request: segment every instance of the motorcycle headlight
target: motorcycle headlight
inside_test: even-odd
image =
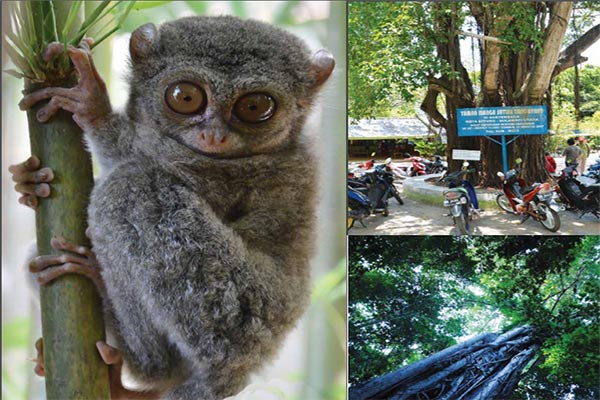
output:
[[[460,200],[460,203],[463,204],[467,204],[468,201],[466,197],[462,197]]]

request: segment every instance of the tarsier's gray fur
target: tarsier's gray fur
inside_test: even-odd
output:
[[[309,290],[309,262],[313,245],[315,182],[313,153],[304,142],[302,129],[318,85],[310,72],[311,56],[303,41],[273,26],[254,21],[244,21],[231,17],[190,17],[163,24],[144,59],[132,59],[131,91],[125,115],[118,114],[85,135],[103,166],[103,174],[92,193],[89,216],[93,244],[107,289],[106,307],[108,327],[134,376],[149,387],[165,391],[168,399],[219,399],[236,393],[246,385],[249,374],[272,357],[307,305]],[[191,149],[180,140],[190,126],[166,115],[163,103],[164,89],[160,82],[185,78],[187,73],[206,81],[215,102],[227,109],[240,91],[261,88],[277,94],[278,104],[277,116],[260,129],[231,127],[221,120],[220,125],[249,146],[248,154],[225,158],[209,157]]]

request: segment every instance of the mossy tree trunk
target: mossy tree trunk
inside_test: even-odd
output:
[[[91,280],[78,275],[71,274],[61,277],[41,288],[42,329],[44,341],[45,374],[47,399],[109,399],[108,369],[101,359],[95,346],[96,342],[105,338],[101,300]],[[61,111],[48,122],[41,125],[36,118],[36,113],[46,102],[42,102],[27,111],[32,154],[40,158],[42,166],[53,168],[55,179],[51,184],[52,193],[49,198],[41,201],[36,212],[36,222],[38,255],[57,254],[50,244],[51,236],[60,235],[77,244],[91,245],[85,235],[87,221],[87,207],[93,183],[91,158],[83,143],[82,131],[74,122],[70,113]],[[26,80],[25,91],[30,92],[47,85],[68,87],[76,84],[76,77],[72,75],[62,80],[54,80],[49,75],[48,84],[35,84]],[[57,9],[57,20],[61,19],[58,13],[68,11],[64,9]],[[46,11],[40,6],[40,13]]]

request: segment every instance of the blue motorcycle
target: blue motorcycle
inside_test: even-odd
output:
[[[467,235],[471,232],[472,226],[472,222],[479,213],[479,207],[474,186],[467,180],[461,178],[465,175],[475,172],[475,169],[463,170],[447,174],[439,180],[449,184],[449,189],[443,192],[445,207],[450,207],[450,214],[453,218],[454,223],[460,235]],[[468,166],[467,162],[464,166]]]

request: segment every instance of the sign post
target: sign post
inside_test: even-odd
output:
[[[547,110],[546,106],[516,106],[514,107],[487,107],[477,108],[457,109],[457,124],[459,137],[476,136],[483,136],[502,147],[502,156],[504,173],[508,171],[507,146],[519,137],[523,135],[536,135],[548,133],[548,125]],[[491,136],[500,136],[500,140],[495,139]],[[515,136],[508,140],[507,136]]]

